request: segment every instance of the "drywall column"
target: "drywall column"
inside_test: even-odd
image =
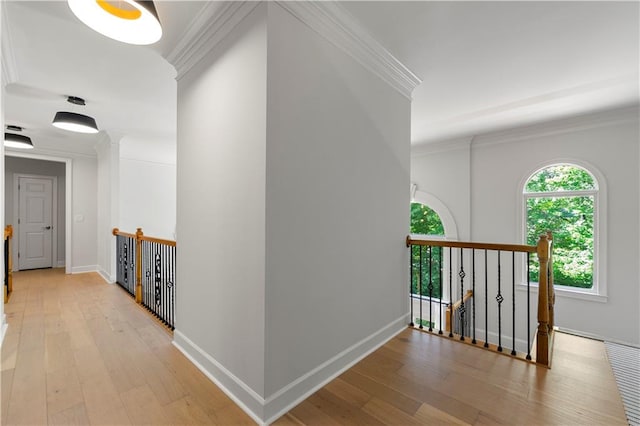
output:
[[[98,272],[109,282],[116,282],[116,265],[115,238],[111,233],[113,228],[119,226],[118,219],[119,193],[119,150],[118,137],[105,137],[96,147],[98,167],[97,168],[97,201],[98,205],[97,214],[98,229],[97,242],[97,252]],[[129,232],[135,231],[134,229],[122,230]]]
[[[410,94],[418,79],[369,38],[350,39],[358,32],[336,4],[313,2],[231,4],[215,19],[236,24],[220,40],[220,31],[208,31],[218,43],[197,61],[178,60],[177,228],[178,240],[178,289],[175,343],[259,422],[271,422],[298,401],[404,328],[408,321],[406,236],[409,224]],[[206,44],[207,34],[193,40]],[[386,68],[392,62],[397,75]]]
[[[349,54],[312,29],[291,12],[276,4],[270,4],[268,29],[267,172],[266,332],[265,391],[267,398],[265,418],[277,417],[291,402],[306,394],[406,326],[408,306],[406,294],[407,272],[407,251],[403,241],[409,227],[410,100]]]
[[[220,44],[178,81],[177,206],[177,294],[175,343],[203,368],[208,374],[259,418],[262,414],[264,381],[265,255],[266,45],[266,3],[251,12]]]

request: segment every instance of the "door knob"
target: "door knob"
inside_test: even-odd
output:
[[[46,226],[45,229],[47,230],[49,230],[53,227],[49,226]]]

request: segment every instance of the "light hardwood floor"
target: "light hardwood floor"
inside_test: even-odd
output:
[[[1,424],[82,424],[126,425],[131,424],[254,424],[245,414],[172,346],[170,334],[119,287],[107,284],[96,274],[64,275],[61,270],[19,272],[14,275],[14,294],[5,308],[10,326],[2,347]],[[276,425],[332,425],[501,424],[547,425],[626,424],[621,400],[601,342],[563,334],[556,335],[553,369],[549,370],[442,338],[408,329],[276,421]]]

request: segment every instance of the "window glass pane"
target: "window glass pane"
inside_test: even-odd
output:
[[[411,203],[411,210],[410,233],[414,234],[435,235],[444,235],[444,227],[438,214],[427,206],[419,203]]]
[[[584,288],[592,288],[593,284],[594,224],[594,196],[584,196],[564,197],[557,197],[531,197],[527,199],[527,244],[536,245],[539,235],[549,230],[553,231],[554,245],[553,255],[554,267],[554,284]],[[538,281],[538,265],[532,263],[532,281]]]
[[[581,168],[569,165],[554,165],[543,169],[532,176],[527,183],[525,193],[536,192],[572,191],[575,190],[592,190],[597,189],[593,178],[588,172]]]
[[[414,271],[411,278],[412,286],[411,290],[413,294],[420,295],[437,299],[442,299],[442,279],[441,270],[444,260],[444,250],[440,247],[416,246],[412,246],[411,251],[412,271]]]

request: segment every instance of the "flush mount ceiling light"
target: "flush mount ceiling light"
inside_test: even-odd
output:
[[[130,44],[143,45],[153,44],[162,37],[162,29],[153,1],[131,0],[68,0],[69,7],[72,11],[81,21],[94,30],[110,38]]]
[[[66,130],[82,133],[99,133],[95,119],[89,116],[72,112],[58,111],[55,116],[52,124],[56,127]],[[75,105],[85,105],[84,99],[73,96],[68,96],[67,101]]]
[[[4,146],[7,147],[23,149],[33,149],[33,145],[31,139],[26,136],[18,134],[5,132],[4,137]],[[6,130],[15,131],[22,131],[22,128],[18,126],[9,125]]]

